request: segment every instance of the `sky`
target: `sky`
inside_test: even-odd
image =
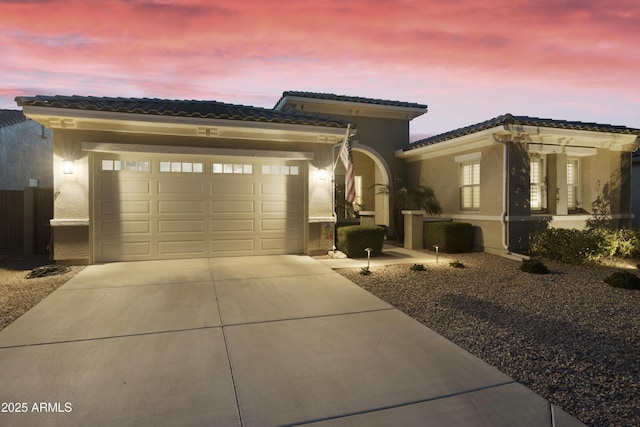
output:
[[[428,104],[428,113],[411,121],[411,141],[473,124],[507,113],[554,119],[640,127],[640,2],[634,0],[226,0],[0,0],[0,108],[18,109],[15,96],[54,95],[110,96],[208,100],[270,108],[274,107],[284,91],[309,91]]]

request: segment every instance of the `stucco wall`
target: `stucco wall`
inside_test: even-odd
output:
[[[7,190],[21,190],[28,186],[30,178],[38,179],[40,188],[53,188],[52,158],[52,133],[46,128],[44,132],[44,138],[42,138],[42,126],[33,120],[28,120],[24,122],[0,128],[0,189]]]
[[[498,215],[502,214],[503,174],[503,147],[497,143],[483,148],[463,151],[458,153],[441,156],[420,161],[407,162],[406,167],[409,182],[415,185],[425,185],[433,188],[436,196],[442,207],[442,216],[461,215]],[[480,209],[476,211],[465,211],[460,208],[459,197],[459,165],[456,161],[456,156],[475,153],[481,153],[480,166]]]

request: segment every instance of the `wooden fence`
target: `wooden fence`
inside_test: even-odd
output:
[[[0,190],[0,250],[7,252],[20,252],[42,254],[47,254],[51,234],[49,221],[53,216],[53,189],[28,188],[24,190]]]

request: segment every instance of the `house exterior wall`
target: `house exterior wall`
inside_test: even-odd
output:
[[[395,151],[407,145],[409,141],[409,120],[390,119],[373,117],[349,116],[345,115],[331,114],[332,117],[340,118],[356,123],[357,134],[352,138],[355,142],[354,146],[363,145],[369,147],[374,151],[382,158],[389,168],[394,177],[405,179],[404,166],[404,162],[393,155]],[[357,166],[355,160],[353,164]]]
[[[424,154],[425,159],[408,158],[407,165],[409,183],[431,186],[442,206],[442,218],[471,223],[476,227],[474,249],[503,254],[507,250],[518,253],[527,253],[530,245],[529,237],[532,233],[546,227],[583,229],[598,207],[594,203],[599,196],[605,202],[599,207],[612,216],[612,226],[630,226],[632,184],[631,177],[631,153],[627,151],[617,151],[599,147],[594,154],[577,156],[579,163],[579,177],[578,209],[570,210],[568,206],[567,175],[567,159],[573,158],[565,152],[546,154],[547,209],[539,212],[530,210],[530,166],[528,141],[493,142],[488,135],[483,139],[475,139],[465,146],[472,145],[477,148],[465,149],[462,143],[455,149],[443,150],[444,155]],[[459,170],[459,160],[471,157],[480,159],[480,208],[471,212],[460,209]],[[507,152],[506,165],[504,155],[505,148]],[[507,180],[505,192],[505,172]]]
[[[35,179],[39,181],[38,186],[42,188],[52,188],[53,184],[52,160],[52,132],[44,128],[44,135],[42,126],[33,120],[29,120],[8,126],[0,127],[0,177],[0,190],[21,190],[29,185],[29,179]]]
[[[474,250],[495,251],[505,251],[502,242],[502,224],[504,176],[503,171],[503,145],[486,140],[484,144],[480,142],[481,147],[461,151],[418,161],[410,161],[406,165],[408,181],[415,185],[425,185],[434,189],[435,195],[442,209],[441,218],[470,223],[474,226],[476,231],[474,245]],[[459,156],[466,156],[480,154],[480,208],[474,211],[463,210],[460,205],[459,169],[460,165]]]
[[[56,195],[54,207],[54,218],[52,222],[54,241],[54,257],[57,261],[78,264],[84,264],[92,262],[90,235],[91,201],[91,153],[82,149],[83,142],[111,144],[129,144],[180,147],[195,147],[241,149],[243,154],[250,156],[249,150],[301,152],[311,153],[312,159],[308,161],[308,199],[306,240],[307,252],[313,253],[326,252],[333,247],[332,231],[333,224],[332,207],[333,188],[330,179],[320,179],[319,169],[331,170],[333,156],[332,144],[291,143],[274,141],[232,140],[191,137],[180,137],[137,133],[133,134],[92,131],[56,129],[54,133],[53,160],[54,191]],[[75,173],[71,175],[63,174],[63,160],[73,160],[75,164]]]

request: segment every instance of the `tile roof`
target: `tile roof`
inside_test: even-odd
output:
[[[276,107],[280,104],[285,97],[297,97],[346,102],[370,104],[386,106],[410,108],[423,109],[427,109],[428,105],[415,103],[392,100],[386,100],[380,99],[351,96],[338,95],[329,93],[320,93],[300,91],[284,91],[280,100],[276,103]]]
[[[505,114],[486,121],[433,136],[413,142],[402,150],[407,151],[425,146],[434,144],[504,125],[536,126],[540,127],[600,132],[614,133],[634,135],[640,137],[640,129],[628,128],[624,126],[620,126],[574,121],[557,120],[524,116],[516,116],[509,114]]]
[[[19,106],[34,106],[124,113],[191,117],[247,121],[321,126],[345,128],[351,123],[344,120],[300,113],[282,112],[270,109],[249,106],[228,104],[215,101],[199,100],[173,100],[149,98],[94,97],[90,96],[47,96],[40,95],[32,97],[16,97],[15,100]]]
[[[23,122],[28,120],[26,116],[24,115],[22,111],[18,110],[0,109],[0,128],[3,127],[9,126]]]

